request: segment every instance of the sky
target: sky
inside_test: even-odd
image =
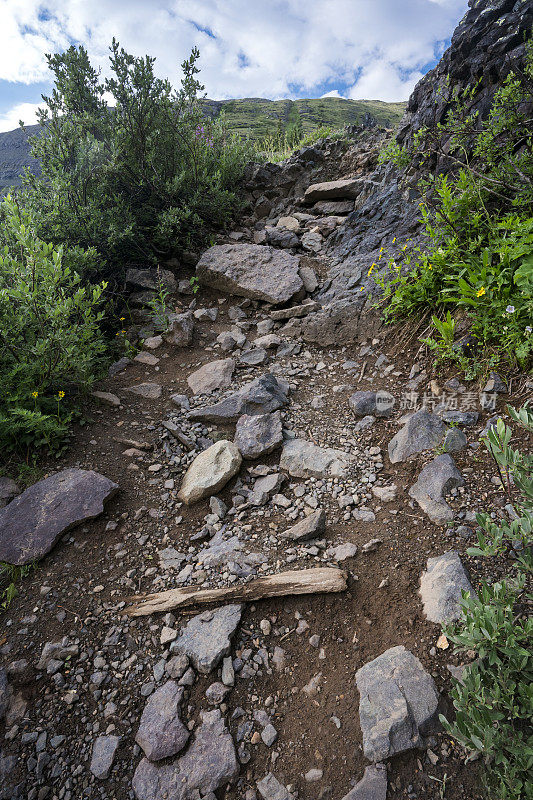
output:
[[[149,54],[156,57],[156,72],[178,87],[180,79],[180,65],[195,45],[200,49],[200,77],[211,99],[262,97],[273,99],[332,96],[390,101],[406,100],[417,81],[438,62],[457,24],[467,9],[467,0],[44,0],[0,0],[0,132],[16,128],[21,118],[26,125],[32,124],[43,93],[47,94],[51,88],[45,53],[60,52],[72,45],[85,45],[93,64],[108,73],[108,51],[113,35],[126,50],[137,56]]]

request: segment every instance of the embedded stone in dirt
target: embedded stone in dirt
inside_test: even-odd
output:
[[[286,470],[292,477],[322,477],[329,475],[336,477],[343,477],[354,462],[353,458],[348,454],[332,448],[323,448],[301,439],[294,439],[286,442],[283,448],[280,461],[280,468]]]
[[[164,269],[145,269],[129,268],[126,273],[126,283],[127,285],[142,289],[156,290],[162,285],[171,293],[177,291],[177,284],[175,276],[171,271]]]
[[[309,231],[304,233],[302,237],[301,242],[303,249],[311,253],[318,253],[322,249],[323,241],[322,235],[317,231]]]
[[[201,284],[235,295],[277,304],[287,302],[303,289],[303,285],[298,270],[299,258],[282,250],[276,250],[269,246],[250,244],[214,245],[204,252],[196,268],[196,274]]]
[[[288,791],[284,785],[280,783],[272,773],[268,773],[264,778],[257,782],[257,788],[263,800],[290,800],[290,796]]]
[[[159,363],[160,359],[151,353],[145,351],[141,351],[135,356],[134,361],[141,363],[148,366],[154,366]]]
[[[173,680],[169,680],[149,697],[142,714],[138,731],[135,740],[142,748],[148,760],[155,761],[178,754],[184,747],[189,737],[189,731],[180,719],[180,712],[184,689]]]
[[[378,762],[405,751],[422,745],[422,737],[430,732],[436,719],[439,697],[434,681],[414,655],[403,646],[397,646],[389,649],[356,672],[356,682],[360,695],[359,714],[363,737],[363,748],[365,756],[371,761]]]
[[[111,735],[103,735],[96,738],[93,744],[92,754],[90,766],[90,770],[97,779],[105,779],[109,776],[117,749],[121,740],[121,736]]]
[[[417,481],[409,490],[409,494],[418,504],[434,524],[443,525],[453,520],[453,510],[444,499],[444,495],[451,489],[463,484],[464,480],[452,457],[448,453],[437,456],[422,469]]]
[[[207,363],[194,372],[187,378],[187,382],[194,395],[201,394],[206,394],[222,388],[227,388],[231,383],[232,377],[235,367],[235,360],[228,358]]]
[[[208,674],[220,661],[223,657],[229,654],[231,645],[230,640],[240,622],[242,611],[242,605],[234,604],[213,610],[205,611],[192,618],[182,630],[181,634],[171,645],[171,651],[186,655],[197,670],[203,674]]]
[[[239,363],[249,366],[256,366],[266,363],[268,356],[266,350],[260,347],[256,347],[241,354],[239,358]]]
[[[278,221],[276,227],[286,229],[293,232],[298,232],[300,228],[300,224],[299,220],[292,216],[282,216]]]
[[[279,409],[287,403],[287,390],[272,374],[267,373],[246,384],[243,388],[217,403],[200,409],[196,409],[189,413],[189,419],[225,424],[235,420],[243,414],[252,415],[269,413]]]
[[[49,552],[62,535],[81,523],[95,518],[103,512],[105,502],[118,492],[118,485],[96,472],[71,468],[61,471],[31,486],[0,511],[0,560],[17,565],[23,565],[41,558]]]
[[[109,392],[95,391],[91,392],[91,396],[100,401],[110,406],[115,407],[120,406],[121,402],[119,398],[114,394]]]
[[[168,326],[164,337],[167,343],[180,347],[184,347],[190,345],[192,341],[194,330],[194,320],[192,311],[181,313],[172,313],[168,315]]]
[[[445,624],[458,619],[462,613],[460,605],[462,591],[470,592],[471,596],[475,597],[476,595],[457,552],[449,551],[440,556],[428,559],[426,571],[422,574],[420,584],[420,594],[424,608],[425,617],[430,621],[439,624]]]
[[[363,777],[342,800],[386,800],[388,782],[386,766],[382,764],[377,764],[366,767]]]
[[[142,383],[135,386],[127,387],[126,391],[136,394],[146,399],[150,399],[152,400],[159,399],[162,393],[162,386],[156,383],[146,382],[147,383]]]
[[[356,391],[349,399],[349,403],[350,407],[355,414],[360,417],[364,417],[368,415],[374,415],[380,417],[386,417],[391,415],[395,402],[395,398],[389,393],[385,391],[380,391],[376,392],[370,391]]]
[[[219,709],[208,712],[200,712],[201,722],[195,734],[195,738],[185,754],[170,763],[161,765],[155,764],[143,757],[133,776],[132,787],[137,800],[160,800],[165,797],[175,800],[191,800],[195,797],[208,795],[235,779],[239,771],[233,740],[225,725]]]
[[[282,534],[283,537],[293,541],[303,541],[320,536],[325,532],[326,515],[324,509],[320,509],[301,520]]]
[[[281,416],[280,411],[274,413],[253,415],[254,416],[244,415],[239,418],[237,422],[234,441],[243,457],[247,459],[257,459],[272,452],[283,443],[283,438]]]
[[[180,500],[189,505],[216,493],[225,486],[228,481],[238,473],[242,462],[242,457],[236,445],[228,440],[220,440],[199,454],[194,460],[185,473],[178,496]]]
[[[359,195],[364,186],[364,181],[356,178],[350,178],[314,184],[310,185],[305,191],[303,201],[305,203],[311,203],[322,200],[335,200],[348,199],[353,200]]]
[[[408,459],[411,455],[431,449],[441,443],[445,430],[445,425],[439,417],[423,408],[413,414],[405,424],[389,443],[388,448],[389,456],[391,463],[397,463]]]

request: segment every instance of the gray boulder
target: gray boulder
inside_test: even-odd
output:
[[[283,250],[277,250],[269,246],[250,244],[228,244],[214,246],[205,251],[196,267],[196,274],[200,283],[230,294],[263,301],[274,304],[286,303],[303,289],[302,281],[298,272],[299,258]]]
[[[386,417],[391,414],[395,403],[395,398],[389,393],[381,390],[377,392],[369,391],[356,391],[349,399],[349,403],[350,407],[356,416],[363,417],[370,415],[374,415],[380,417]]]
[[[282,534],[283,537],[292,541],[303,541],[321,536],[325,531],[326,515],[324,509],[320,509],[301,520]]]
[[[240,390],[230,395],[216,404],[192,411],[189,415],[189,419],[223,424],[234,421],[244,414],[249,416],[273,412],[287,403],[287,391],[272,374],[268,373],[255,379]]]
[[[352,457],[342,451],[330,448],[323,448],[301,439],[294,439],[286,442],[283,448],[280,463],[280,468],[285,470],[294,477],[322,477],[326,476],[343,477],[347,472],[354,461]]]
[[[191,619],[182,630],[180,636],[172,644],[170,649],[174,652],[186,655],[197,670],[203,674],[208,674],[220,661],[223,657],[229,654],[231,645],[230,640],[240,622],[242,611],[242,604],[233,604],[214,610],[205,611]]]
[[[142,748],[148,760],[155,761],[178,754],[184,747],[189,737],[189,731],[180,718],[181,705],[185,689],[172,680],[168,680],[165,684],[157,689],[148,699],[142,714],[138,731],[135,740]]]
[[[347,199],[352,200],[356,198],[362,190],[364,183],[361,179],[352,178],[348,179],[338,180],[309,185],[304,194],[304,203],[313,203],[317,201],[327,200],[329,201]]]
[[[299,243],[299,238],[294,232],[286,228],[267,226],[265,228],[266,239],[268,243],[275,247],[287,249],[298,247]]]
[[[318,201],[313,207],[313,211],[320,215],[342,215],[351,213],[354,209],[354,202],[350,200],[339,201]]]
[[[241,455],[236,445],[228,440],[220,440],[199,454],[191,464],[184,475],[178,496],[180,500],[190,505],[216,493],[226,485],[239,471],[242,461]]]
[[[43,557],[65,533],[81,523],[96,518],[103,512],[105,503],[118,492],[118,485],[93,470],[66,469],[31,486],[0,511],[0,560],[17,565],[27,564]]]
[[[190,345],[192,341],[194,330],[194,318],[191,310],[183,313],[172,313],[168,315],[168,325],[164,337],[167,343],[180,347],[184,347]]]
[[[449,551],[440,556],[428,559],[426,571],[422,574],[420,584],[420,593],[426,618],[432,622],[440,624],[446,624],[458,619],[462,613],[460,605],[462,591],[470,592],[471,596],[477,596],[466,573],[458,553],[454,551]]]
[[[386,766],[382,764],[377,764],[366,767],[363,777],[342,800],[386,800],[388,782]]]
[[[452,457],[448,453],[437,456],[422,469],[417,481],[409,490],[409,494],[418,504],[434,524],[443,525],[453,520],[453,511],[444,499],[444,495],[451,489],[463,484],[464,480]]]
[[[432,449],[441,443],[444,435],[445,425],[439,417],[429,412],[425,409],[421,409],[413,414],[405,424],[389,443],[388,448],[390,462],[395,463],[404,461],[414,454]]]
[[[134,287],[138,289],[156,290],[161,286],[173,294],[177,289],[177,282],[175,276],[170,270],[162,269],[147,269],[129,268],[126,272],[126,284],[130,287]]]
[[[247,415],[241,416],[237,422],[234,442],[237,446],[242,456],[247,459],[257,459],[272,452],[283,443],[282,425],[280,411],[267,414]]]
[[[359,714],[363,737],[363,748],[365,756],[371,761],[379,762],[405,751],[422,745],[422,737],[431,732],[436,719],[439,697],[434,681],[416,657],[402,646],[396,646],[388,650],[359,669],[356,674],[356,682],[360,695]]]
[[[200,797],[216,791],[235,779],[239,770],[232,738],[226,727],[219,709],[208,712],[200,712],[202,721],[195,734],[195,738],[185,754],[171,762],[160,765],[151,762],[145,758],[141,760],[135,772],[132,783],[132,787],[137,800],[160,800],[165,797],[171,800],[195,800]]]
[[[194,395],[211,393],[216,390],[230,386],[235,366],[235,361],[230,358],[226,358],[207,363],[194,372],[187,378],[187,382]]]
[[[462,431],[455,427],[450,427],[445,431],[442,447],[446,453],[458,452],[465,448],[468,443],[466,435]]]
[[[104,780],[108,777],[112,767],[116,752],[119,746],[121,740],[121,736],[111,735],[103,735],[96,738],[93,744],[91,760],[90,766],[90,770],[97,779]]]

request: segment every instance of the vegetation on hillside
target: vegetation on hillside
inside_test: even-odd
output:
[[[513,70],[496,93],[490,114],[483,120],[467,110],[476,94],[476,86],[450,98],[451,109],[445,123],[418,131],[410,148],[400,149],[393,139],[381,156],[383,161],[391,159],[400,167],[413,166],[424,176],[419,185],[421,196],[420,206],[427,240],[423,246],[414,248],[402,263],[395,254],[391,254],[388,272],[379,280],[384,291],[385,316],[390,321],[436,307],[438,319],[450,310],[445,337],[436,326],[436,335],[427,342],[441,357],[455,360],[472,375],[504,361],[524,367],[530,363],[533,352],[533,132],[531,113],[533,98],[533,48],[529,46],[525,68]],[[454,323],[462,317],[469,320],[471,357],[454,340]]]

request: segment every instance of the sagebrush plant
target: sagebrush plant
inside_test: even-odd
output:
[[[196,100],[204,88],[197,79],[199,51],[195,49],[182,66],[181,88],[174,92],[169,81],[154,76],[154,57],[132,57],[114,39],[110,49],[110,77],[102,80],[83,47],[71,47],[63,53],[46,56],[56,84],[37,115],[42,131],[32,139],[32,154],[40,161],[42,173],[39,177],[26,173],[20,199],[32,212],[42,238],[53,243],[95,248],[100,257],[94,266],[104,270],[106,277],[120,276],[128,262],[154,264],[178,256],[192,244],[199,247],[214,227],[226,224],[239,203],[235,190],[253,151],[251,144],[228,134],[223,119],[207,123]]]
[[[491,584],[483,583],[477,598],[463,592],[461,620],[446,629],[447,637],[461,649],[475,652],[476,658],[464,671],[461,680],[454,680],[452,695],[455,712],[454,722],[441,718],[445,729],[467,749],[471,756],[481,754],[487,766],[486,779],[490,794],[495,800],[525,800],[533,797],[533,647],[533,620],[527,615],[533,599],[531,588],[533,560],[533,457],[510,446],[512,429],[499,419],[496,426],[487,433],[486,444],[497,466],[509,504],[510,518],[496,523],[487,513],[478,514],[478,546],[467,551],[470,555],[483,557],[510,556],[514,564],[511,576]],[[518,411],[508,406],[509,415],[523,428],[533,435],[533,408],[525,406]]]
[[[44,242],[35,234],[35,227],[28,212],[20,209],[9,195],[0,206],[3,246],[0,246],[0,448],[25,450],[31,446],[50,445],[64,435],[79,392],[87,390],[95,379],[104,357],[105,344],[99,327],[103,316],[102,301],[105,283],[93,286],[84,284],[73,266],[93,261],[93,253],[84,253],[77,248],[70,250]]]
[[[394,139],[382,152],[381,160],[392,160],[400,167],[413,164],[424,177],[419,182],[421,215],[425,234],[424,244],[406,251],[399,248],[388,255],[388,268],[376,278],[383,291],[384,315],[389,322],[433,306],[441,317],[444,309],[458,310],[469,318],[472,337],[478,341],[480,352],[527,367],[533,355],[533,218],[531,212],[533,201],[533,125],[530,117],[533,98],[533,46],[528,44],[525,68],[511,71],[495,95],[490,115],[483,121],[468,109],[478,90],[474,85],[460,95],[452,92],[448,99],[451,109],[444,123],[418,131],[411,145],[402,149]]]

